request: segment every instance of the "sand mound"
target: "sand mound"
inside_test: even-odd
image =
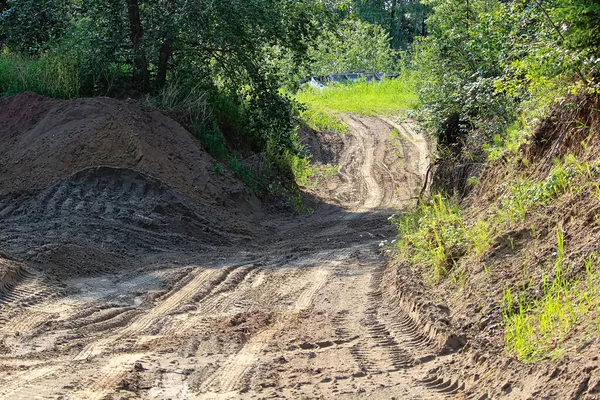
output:
[[[213,252],[218,248],[230,248],[253,237],[261,229],[253,222],[260,204],[229,171],[216,175],[212,171],[216,162],[184,128],[164,115],[134,102],[126,102],[105,98],[64,101],[47,99],[31,93],[0,100],[0,217],[0,253],[22,261],[55,277],[103,273],[137,263],[147,256],[180,252],[200,253]]]
[[[27,93],[0,100],[0,194],[23,190],[40,190],[60,179],[67,178],[78,171],[95,166],[108,166],[132,169],[154,177],[170,185],[187,196],[205,203],[226,206],[253,199],[246,192],[243,184],[226,171],[218,177],[213,174],[214,159],[206,153],[198,141],[179,124],[155,110],[149,109],[134,101],[121,101],[109,98],[80,99],[65,101],[49,99],[33,94]]]

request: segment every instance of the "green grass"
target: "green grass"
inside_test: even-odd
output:
[[[412,76],[406,74],[398,79],[387,79],[380,82],[373,82],[369,83],[362,81],[345,84],[335,84],[323,89],[316,89],[309,86],[304,87],[296,96],[297,100],[306,105],[313,110],[319,110],[370,115],[395,114],[399,112],[416,108],[419,104],[416,88],[416,82]]]
[[[499,135],[494,135],[492,142],[488,144],[483,144],[483,150],[487,153],[489,161],[494,161],[506,156],[519,154],[518,152],[522,145],[526,144],[529,138],[532,134],[532,130],[527,123],[525,116],[521,115],[518,119],[508,126],[503,136]]]
[[[64,55],[45,55],[35,58],[26,57],[10,53],[5,50],[0,55],[0,94],[6,96],[28,91],[34,92],[42,95],[59,98],[71,98],[79,96],[82,90],[78,62]]]
[[[492,237],[491,233],[492,229],[488,221],[482,219],[478,219],[473,226],[467,228],[467,236],[471,245],[471,248],[477,259],[480,259],[483,255],[490,247],[492,243]]]
[[[334,113],[325,109],[319,109],[314,106],[305,110],[300,113],[302,121],[310,128],[316,131],[322,132],[327,131],[331,131],[343,134],[347,132],[348,127],[337,118]]]
[[[345,84],[334,84],[322,89],[316,89],[306,85],[295,95],[296,99],[307,108],[300,115],[305,124],[318,131],[330,130],[343,133],[348,129],[339,119],[339,113],[351,113],[365,115],[396,115],[404,111],[416,109],[419,105],[415,77],[408,72],[396,79],[387,79],[380,82],[373,82],[369,83],[362,81]]]
[[[519,177],[504,184],[502,188],[505,192],[500,202],[500,208],[497,213],[496,220],[497,224],[517,222],[524,222],[527,214],[533,208],[546,206],[565,192],[580,192],[593,183],[590,179],[597,175],[600,169],[598,162],[592,164],[580,161],[572,155],[568,154],[563,160],[555,159],[554,166],[544,180],[536,182],[526,178]]]
[[[479,218],[467,225],[464,221],[460,207],[452,198],[446,198],[440,194],[435,195],[429,203],[423,204],[415,211],[409,212],[395,221],[398,228],[398,247],[400,256],[413,264],[421,267],[436,281],[445,276],[460,257],[469,256],[475,260],[480,260],[492,244],[493,238],[514,225],[524,223],[529,213],[534,209],[547,206],[563,194],[568,192],[579,193],[586,188],[600,197],[600,187],[591,180],[600,172],[600,163],[579,162],[573,155],[566,155],[563,161],[555,160],[554,166],[545,179],[537,181],[521,177],[510,180],[501,187],[503,192],[498,205],[490,206],[490,211],[485,219]]]
[[[423,269],[433,282],[438,281],[452,269],[457,259],[465,252],[467,243],[467,235],[459,205],[452,199],[447,199],[440,194],[436,194],[429,203],[421,205],[416,211],[407,213],[394,221],[399,230],[397,245],[400,257]]]
[[[554,266],[554,275],[551,281],[543,274],[540,296],[530,300],[523,294],[514,294],[509,288],[504,292],[503,318],[505,325],[505,345],[507,352],[525,363],[558,356],[563,349],[563,345],[575,327],[587,327],[595,335],[599,333],[598,314],[600,307],[600,277],[597,272],[599,258],[593,253],[582,261],[585,267],[585,280],[569,280],[564,277],[569,267],[566,262],[564,243],[564,234],[560,228],[557,231],[557,254]]]

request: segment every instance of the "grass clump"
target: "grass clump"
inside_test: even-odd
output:
[[[436,282],[445,277],[456,265],[459,259],[467,254],[472,254],[477,260],[489,249],[492,243],[492,228],[486,219],[478,219],[472,224],[466,225],[459,205],[454,198],[447,198],[439,194],[435,194],[430,202],[421,204],[417,210],[403,215],[394,221],[398,229],[398,239],[396,244],[400,258],[420,267],[429,275],[432,281]]]
[[[544,358],[557,356],[563,348],[563,344],[576,327],[586,325],[598,334],[598,310],[600,310],[600,277],[597,272],[599,261],[597,256],[593,253],[583,260],[585,268],[585,280],[570,280],[565,277],[570,268],[566,262],[564,246],[564,234],[560,228],[557,232],[557,256],[554,266],[554,274],[551,280],[547,275],[542,275],[542,283],[538,298],[529,300],[525,295],[514,293],[508,288],[504,293],[503,318],[505,325],[505,343],[507,352],[524,362],[533,362]]]
[[[550,202],[569,191],[579,191],[584,187],[575,185],[574,181],[579,177],[586,181],[597,174],[599,165],[579,161],[572,155],[566,155],[563,161],[555,158],[554,166],[544,180],[538,182],[520,177],[510,181],[502,186],[506,193],[501,199],[497,222],[506,222],[525,221],[526,215],[532,208],[548,206]]]
[[[436,194],[429,203],[423,204],[415,211],[404,215],[395,221],[399,232],[397,246],[401,257],[424,269],[433,281],[437,281],[446,275],[455,264],[458,258],[464,254],[467,238],[462,216],[459,206],[455,200],[445,198],[440,194]]]

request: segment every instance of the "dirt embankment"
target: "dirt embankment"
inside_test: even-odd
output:
[[[429,307],[424,299],[442,299],[450,312],[448,319],[463,336],[467,344],[460,354],[452,357],[437,366],[438,370],[454,377],[465,384],[465,393],[476,399],[514,398],[519,399],[600,399],[600,339],[597,322],[599,317],[596,293],[590,293],[590,302],[580,303],[571,293],[567,302],[565,291],[556,302],[558,309],[548,312],[546,323],[555,330],[545,334],[555,339],[544,342],[545,337],[536,329],[532,336],[540,343],[532,349],[553,356],[526,364],[518,361],[514,352],[507,353],[505,346],[505,321],[503,317],[506,289],[510,287],[514,300],[521,296],[525,314],[538,317],[537,305],[544,302],[544,280],[552,281],[556,276],[556,266],[560,265],[563,276],[578,291],[593,286],[587,280],[585,259],[594,261],[589,264],[595,276],[598,270],[597,256],[600,242],[600,207],[596,189],[600,183],[598,169],[600,117],[598,96],[570,97],[537,127],[529,143],[521,147],[518,153],[501,158],[484,170],[479,184],[464,201],[464,224],[471,227],[484,217],[497,225],[490,228],[489,247],[479,257],[465,253],[450,273],[455,277],[432,286],[408,263],[388,268],[401,292],[418,294],[421,316],[427,316]],[[507,198],[519,198],[519,189],[528,194],[523,203],[536,198],[535,203],[528,206],[523,218],[507,223],[506,218],[493,218]],[[558,327],[560,313],[575,305],[583,310],[570,311],[576,316],[568,329]],[[540,199],[538,193],[556,184],[562,178],[565,186]],[[562,259],[558,265],[559,232],[564,240]],[[534,184],[540,189],[525,191],[525,186]],[[509,186],[519,182],[523,185],[511,191]],[[559,163],[565,175],[555,172]],[[439,314],[435,311],[429,318],[435,320]]]
[[[2,143],[0,150],[0,193],[40,190],[61,179],[65,179],[83,169],[100,166],[132,169],[166,182],[176,190],[204,204],[212,204],[233,208],[236,201],[248,196],[242,183],[233,177],[226,169],[217,180],[213,173],[214,159],[207,154],[197,140],[179,124],[155,110],[146,108],[136,101],[123,101],[107,98],[79,99],[67,101],[49,99],[33,94],[24,94],[0,100],[0,139]]]

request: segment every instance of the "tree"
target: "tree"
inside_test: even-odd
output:
[[[359,21],[344,21],[333,30],[328,30],[308,53],[312,63],[310,70],[310,75],[323,75],[334,73],[369,71],[372,72],[388,72],[393,70],[393,52],[390,46],[390,38],[385,29],[379,26]]]
[[[49,45],[56,42],[62,35],[68,26],[73,4],[68,0],[5,0],[0,3],[0,38],[4,37],[3,41],[12,50],[29,54],[36,54],[48,49]]]
[[[417,0],[352,0],[346,12],[346,17],[358,19],[369,23],[378,25],[384,28],[387,32],[391,39],[391,44],[394,49],[407,50],[417,36],[425,36],[425,21],[430,10],[428,6],[421,1]]]
[[[144,93],[149,91],[150,86],[149,81],[148,63],[145,55],[142,50],[142,43],[144,32],[141,20],[138,0],[126,0],[129,21],[131,33],[130,35],[133,48],[134,63],[133,78],[134,86]]]

